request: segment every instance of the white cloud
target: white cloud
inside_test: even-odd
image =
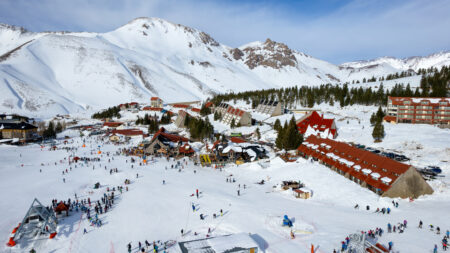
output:
[[[268,37],[288,44],[291,48],[308,53],[312,56],[338,63],[344,61],[371,58],[387,55],[399,57],[428,54],[441,50],[450,50],[450,35],[447,31],[450,26],[450,0],[415,0],[409,1],[391,0],[369,1],[355,0],[335,10],[318,15],[309,15],[299,10],[289,10],[282,6],[267,2],[242,4],[238,2],[194,0],[177,1],[173,0],[146,0],[120,1],[102,0],[92,1],[88,0],[68,1],[48,0],[36,1],[18,0],[14,1],[4,0],[0,2],[0,22],[11,23],[24,26],[33,30],[81,30],[105,32],[116,28],[137,17],[144,16],[159,17],[206,31],[222,43],[232,46],[238,46],[256,40],[264,40]]]

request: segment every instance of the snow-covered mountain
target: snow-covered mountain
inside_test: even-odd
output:
[[[107,33],[87,33],[53,32],[31,33],[22,28],[0,24],[0,112],[16,112],[39,117],[43,117],[59,113],[63,114],[97,109],[130,101],[147,102],[151,96],[159,96],[166,102],[199,100],[219,92],[251,90],[298,85],[314,85],[350,81],[373,76],[380,76],[405,70],[433,66],[450,65],[450,52],[423,57],[418,57],[402,60],[390,58],[381,58],[373,61],[348,63],[338,66],[291,49],[286,45],[268,39],[264,42],[255,42],[236,48],[221,44],[202,31],[156,18],[138,18],[115,30]]]

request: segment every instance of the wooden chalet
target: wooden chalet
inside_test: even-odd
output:
[[[162,126],[154,135],[152,139],[149,144],[144,147],[144,153],[152,155],[159,153],[163,153],[169,155],[179,155],[179,148],[183,146],[183,144],[187,143],[188,139],[184,137],[180,136],[176,134],[166,132],[166,131]],[[162,151],[165,150],[165,152]]]

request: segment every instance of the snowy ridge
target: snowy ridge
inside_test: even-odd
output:
[[[0,112],[14,112],[37,117],[45,117],[60,113],[72,113],[92,111],[130,101],[145,102],[152,96],[157,96],[168,102],[201,100],[215,93],[273,88],[300,85],[318,85],[326,83],[338,83],[394,73],[407,69],[434,66],[450,65],[449,53],[442,53],[422,58],[417,57],[406,60],[380,58],[376,61],[347,63],[339,66],[320,60],[291,49],[286,45],[268,39],[264,42],[253,42],[235,49],[219,43],[206,33],[195,29],[156,18],[137,18],[113,31],[105,33],[87,33],[53,32],[33,33],[19,27],[0,24],[0,88],[3,92],[0,98]]]

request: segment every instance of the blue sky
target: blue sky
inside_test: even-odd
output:
[[[102,32],[110,31],[137,17],[158,17],[199,29],[211,34],[215,39],[224,44],[235,47],[257,40],[263,41],[267,38],[286,43],[289,47],[308,54],[337,64],[348,61],[368,59],[384,56],[405,57],[423,55],[450,50],[450,0],[300,0],[296,1],[280,0],[185,0],[181,1],[171,0],[13,0],[0,0],[0,22],[22,26],[32,31],[52,31],[56,30]]]

